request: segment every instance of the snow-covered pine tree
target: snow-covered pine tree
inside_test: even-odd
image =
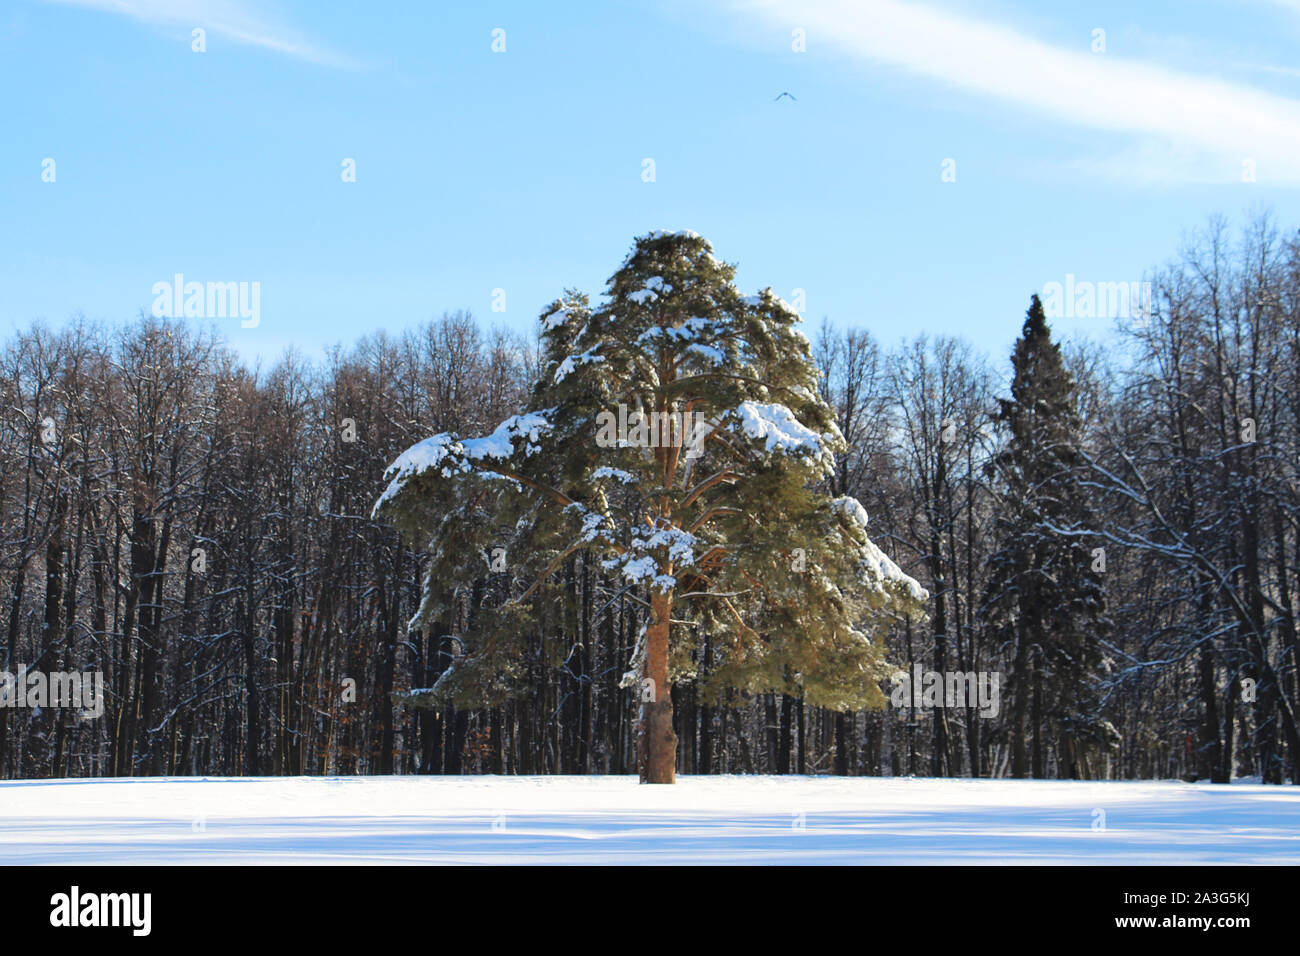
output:
[[[1007,428],[1008,442],[994,462],[1001,488],[996,528],[998,549],[991,559],[985,620],[1014,647],[1012,683],[1012,770],[1015,777],[1045,777],[1046,746],[1055,741],[1062,776],[1091,777],[1089,755],[1105,751],[1118,737],[1113,727],[1097,715],[1097,685],[1105,660],[1102,641],[1109,629],[1100,574],[1093,569],[1092,545],[1082,533],[1097,526],[1081,474],[1082,427],[1073,380],[1051,335],[1040,299],[1035,294],[1013,352],[1011,398],[1000,400],[999,420]],[[1032,754],[1027,754],[1028,722],[1032,724]]]
[[[413,623],[450,620],[447,596],[483,577],[483,554],[508,541],[512,594],[497,607],[476,613],[473,630],[456,636],[463,651],[427,697],[480,701],[497,693],[520,693],[519,636],[534,622],[529,608],[567,558],[580,550],[596,554],[630,593],[646,594],[649,616],[623,684],[637,689],[642,705],[637,758],[643,783],[673,783],[677,758],[670,691],[674,681],[695,679],[696,644],[708,637],[718,657],[707,678],[708,690],[801,693],[810,703],[840,710],[884,705],[878,682],[889,675],[880,647],[862,628],[877,614],[920,614],[928,595],[866,536],[867,515],[857,500],[819,491],[845,447],[832,411],[818,393],[818,373],[795,311],[769,291],[743,297],[733,284],[734,267],[715,259],[710,244],[697,234],[656,232],[639,238],[595,309],[582,294],[565,293],[540,318],[545,364],[528,409],[479,439],[438,434],[406,450],[385,472],[390,484],[374,507],[432,553],[422,606]]]

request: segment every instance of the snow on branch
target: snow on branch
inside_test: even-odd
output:
[[[525,457],[539,451],[542,434],[553,427],[550,417],[554,409],[509,416],[490,435],[473,439],[459,439],[454,433],[446,432],[429,437],[408,448],[389,465],[384,474],[389,483],[372,510],[372,516],[377,515],[384,505],[395,497],[412,478],[436,469],[444,479],[472,472],[476,463],[508,462],[516,453],[516,442],[522,439]],[[483,477],[505,477],[491,471],[481,473]]]
[[[543,332],[549,332],[562,327],[566,324],[572,313],[568,306],[562,305],[560,307],[543,316],[541,320]]]
[[[645,280],[642,288],[626,295],[629,301],[639,304],[645,304],[653,301],[664,295],[672,292],[673,287],[667,283],[659,276],[652,276]]]
[[[918,602],[926,602],[930,595],[915,579],[908,575],[867,536],[868,515],[865,509],[855,497],[845,495],[831,501],[831,509],[850,528],[852,537],[859,546],[859,573],[878,586],[887,585],[904,588],[912,599]]]
[[[606,466],[602,466],[594,470],[589,477],[594,481],[598,481],[606,479],[613,479],[625,485],[636,485],[640,479],[636,476],[624,470]]]
[[[594,349],[581,354],[571,355],[564,359],[557,368],[553,381],[556,386],[565,380],[579,365],[603,362],[605,358]]]
[[[904,588],[912,599],[919,603],[923,603],[929,599],[929,592],[913,578],[907,574],[872,541],[868,538],[863,545],[858,569],[878,583]]]
[[[832,500],[831,505],[833,511],[847,518],[854,524],[862,529],[864,534],[869,522],[869,515],[858,499],[852,496],[846,495]]]
[[[660,590],[671,590],[677,583],[675,576],[661,573],[661,569],[669,563],[682,567],[694,565],[697,538],[688,532],[669,526],[664,526],[654,529],[637,529],[627,551],[601,563],[608,570],[620,570],[625,580],[632,584],[643,583]]]
[[[764,442],[765,450],[770,454],[778,450],[790,455],[821,455],[826,437],[808,428],[799,422],[791,410],[780,403],[759,403],[747,401],[732,411],[744,432],[749,438]]]

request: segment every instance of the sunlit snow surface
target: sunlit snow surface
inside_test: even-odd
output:
[[[1300,864],[1300,788],[1176,783],[1114,783],[806,777],[685,777],[672,787],[640,787],[632,777],[189,778],[29,781],[0,782],[0,864],[301,863],[828,864],[1028,863],[1165,864]]]

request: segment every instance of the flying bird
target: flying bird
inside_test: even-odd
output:
[[[797,101],[797,98],[788,92],[782,92],[776,97],[774,101],[778,101],[785,97],[789,98],[793,101]]]

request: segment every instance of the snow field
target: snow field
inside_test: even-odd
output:
[[[1300,788],[1160,782],[1069,782],[857,777],[683,777],[675,787],[640,786],[633,777],[409,777],[87,779],[0,782],[0,864],[409,863],[718,864],[1300,864]]]

